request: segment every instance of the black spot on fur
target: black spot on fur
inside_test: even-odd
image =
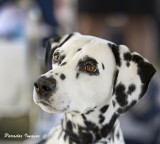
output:
[[[125,86],[124,85],[120,83],[120,84],[117,85],[115,89],[115,91],[116,99],[118,103],[120,106],[124,106],[128,104],[127,98],[127,94],[125,92]]]
[[[93,137],[91,133],[81,133],[80,138],[80,144],[87,144],[92,143],[93,139]]]
[[[113,99],[112,103],[115,108],[116,103]]]
[[[142,91],[139,97],[139,99],[144,95],[148,87],[149,83],[151,80],[151,79],[155,73],[156,71],[156,70],[153,66],[153,65],[149,63],[144,61],[142,57],[135,55],[133,56],[133,60],[136,64],[137,62],[138,68],[137,73],[140,77],[141,81],[143,85],[142,86]]]
[[[124,113],[124,109],[122,108],[120,108],[116,111],[120,114]]]
[[[63,61],[65,59],[65,55],[64,55],[60,56],[60,57],[58,62],[58,65],[63,66],[62,60]],[[57,63],[57,62],[54,61],[54,58],[53,61],[55,63]],[[66,63],[67,62],[64,62],[64,66]]]
[[[77,134],[73,129],[74,129],[74,122],[70,122],[72,121],[66,119],[66,124],[64,129],[62,126],[64,133],[65,131],[64,139],[67,140],[67,137],[70,143],[84,144],[88,144],[97,143],[101,138],[106,137],[110,134],[113,133],[114,133],[114,125],[116,120],[118,116],[118,115],[114,113],[111,118],[108,124],[105,125],[101,128],[93,122],[89,121],[85,119],[83,113],[82,116],[83,117],[85,126],[83,126],[77,125],[77,130],[78,130]],[[103,120],[101,120],[102,123]],[[102,119],[104,118],[100,118]]]
[[[110,105],[106,105],[104,106],[100,109],[101,113],[105,113],[107,110],[109,106]]]
[[[73,111],[73,112],[77,113],[81,113],[78,111]]]
[[[116,84],[119,71],[120,70],[116,70],[114,80],[114,81],[113,94],[115,93],[115,86]]]
[[[95,135],[96,137],[96,141],[100,140],[101,139],[101,135],[97,132]]]
[[[81,115],[84,120],[86,120],[86,116],[83,114]]]
[[[73,36],[74,34],[73,35],[72,33],[67,36],[67,38],[57,47],[60,47]]]
[[[140,61],[144,61],[142,57],[137,55],[133,55],[133,56],[132,60],[136,63],[139,63]]]
[[[58,75],[58,73],[55,73],[55,75]]]
[[[126,62],[126,66],[129,67],[130,65],[130,61],[132,60],[132,56],[131,53],[128,52],[124,54],[124,59]]]
[[[79,73],[76,73],[76,78],[78,78],[79,77]]]
[[[129,67],[130,65],[130,63],[128,62],[126,62],[126,66]]]
[[[99,115],[99,123],[103,123],[103,122],[105,119],[106,118],[102,115]]]
[[[64,74],[61,74],[60,77],[63,81],[66,77]]]
[[[128,52],[124,54],[124,60],[129,61],[133,60],[132,59],[132,57],[131,53]]]
[[[64,141],[66,141],[67,137],[67,133],[65,133],[64,136]]]
[[[111,137],[109,137],[108,139],[110,142],[111,138]]]
[[[120,133],[119,135],[119,131],[117,131],[117,135],[116,133],[117,139],[119,139]]]
[[[93,110],[89,110],[84,114],[89,114],[95,111]]]
[[[66,65],[67,62],[63,62],[60,66],[62,66]]]
[[[102,62],[102,68],[104,71],[105,68],[104,64]]]
[[[86,121],[84,122],[86,126],[86,129],[89,131],[93,131],[95,133],[99,130],[98,126],[94,123],[90,121]]]
[[[80,48],[76,51],[78,52],[82,50],[82,48]]]
[[[79,138],[77,134],[73,132],[73,125],[71,121],[69,119],[66,124],[66,129],[63,129],[64,132],[65,130],[64,140],[66,141],[67,136],[68,137],[70,142],[70,144],[73,142],[79,143]]]
[[[115,128],[114,126],[112,131],[111,132],[111,136],[114,144],[114,138]]]
[[[130,104],[122,108],[120,108],[116,111],[121,114],[126,112],[127,111],[137,103],[136,99],[135,101],[134,99]]]
[[[135,90],[136,88],[137,87],[133,84],[131,84],[128,88],[127,94],[131,95]]]
[[[62,55],[61,58],[61,62],[64,60],[65,56],[66,55]]]
[[[156,71],[154,67],[150,64],[146,62],[142,62],[138,64],[138,73],[140,76],[141,80],[143,84],[148,84],[150,81],[152,77],[155,73]]]
[[[118,116],[116,113],[114,113],[109,123],[103,126],[101,130],[100,129],[102,137],[104,137],[104,138],[112,131],[116,120]]]
[[[121,66],[121,62],[119,50],[119,46],[115,44],[111,43],[108,43],[108,45],[111,49],[115,57],[116,63],[119,67]]]

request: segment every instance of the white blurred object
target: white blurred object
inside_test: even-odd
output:
[[[0,117],[17,117],[23,115],[28,115],[31,108],[32,98],[32,80],[34,75],[32,73],[39,76],[40,70],[40,64],[39,59],[35,58],[35,54],[40,47],[39,24],[38,22],[40,15],[38,12],[38,8],[34,5],[32,5],[26,0],[24,0],[23,3],[6,3],[0,11],[0,51],[0,97],[1,95],[0,104]],[[37,11],[35,14],[32,12],[35,7]],[[28,27],[33,28],[28,30]],[[31,69],[34,67],[35,69]]]
[[[0,36],[5,36],[11,34],[18,34],[18,33],[19,32],[21,32],[21,33],[19,33],[20,34],[22,33],[23,27],[25,27],[27,19],[26,15],[27,17],[25,10],[17,6],[12,4],[9,4],[5,6],[0,9]]]
[[[15,117],[21,115],[27,111],[29,103],[28,96],[29,96],[28,85],[27,65],[26,56],[26,43],[23,41],[14,41],[0,40],[0,97],[1,95],[0,104],[0,115],[3,116],[3,115],[8,116],[13,116]]]

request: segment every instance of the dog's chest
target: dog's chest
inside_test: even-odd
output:
[[[104,143],[111,144],[124,144],[123,136],[119,125],[119,121],[117,119],[115,122],[113,126],[110,123],[102,125],[102,127],[99,127],[98,124],[94,123],[91,121],[87,121],[83,120],[84,125],[79,125],[79,124],[69,120],[69,119],[64,118],[60,128],[55,131],[54,136],[50,138],[47,142],[47,144],[55,144],[53,143],[60,144],[106,144]]]

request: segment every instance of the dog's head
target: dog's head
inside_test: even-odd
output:
[[[116,113],[122,113],[126,111],[131,107],[138,102],[139,99],[143,96],[146,91],[150,81],[155,72],[154,67],[144,58],[135,52],[131,52],[126,46],[120,45],[119,46],[109,41],[98,38],[91,36],[82,35],[78,33],[66,35],[63,37],[49,40],[46,47],[46,56],[45,60],[48,72],[42,75],[35,81],[34,94],[34,102],[40,106],[44,110],[48,112],[76,112],[83,113],[96,107],[99,106],[111,103],[115,109]]]

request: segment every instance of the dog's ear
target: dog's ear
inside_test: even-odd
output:
[[[115,77],[112,95],[112,104],[115,109],[116,112],[120,114],[125,112],[133,106],[142,98],[145,93],[152,78],[156,71],[152,64],[146,59],[144,58],[139,54],[135,52],[131,52],[129,48],[123,45],[118,46],[114,44],[109,43],[108,45],[111,49],[115,57],[115,60],[117,65],[117,69],[115,73]]]
[[[62,37],[53,38],[48,40],[46,44],[46,49],[45,60],[45,64],[47,71],[52,69],[52,62],[53,54],[56,49],[60,47],[65,43],[75,34],[77,33],[70,33],[72,34],[67,34]]]

